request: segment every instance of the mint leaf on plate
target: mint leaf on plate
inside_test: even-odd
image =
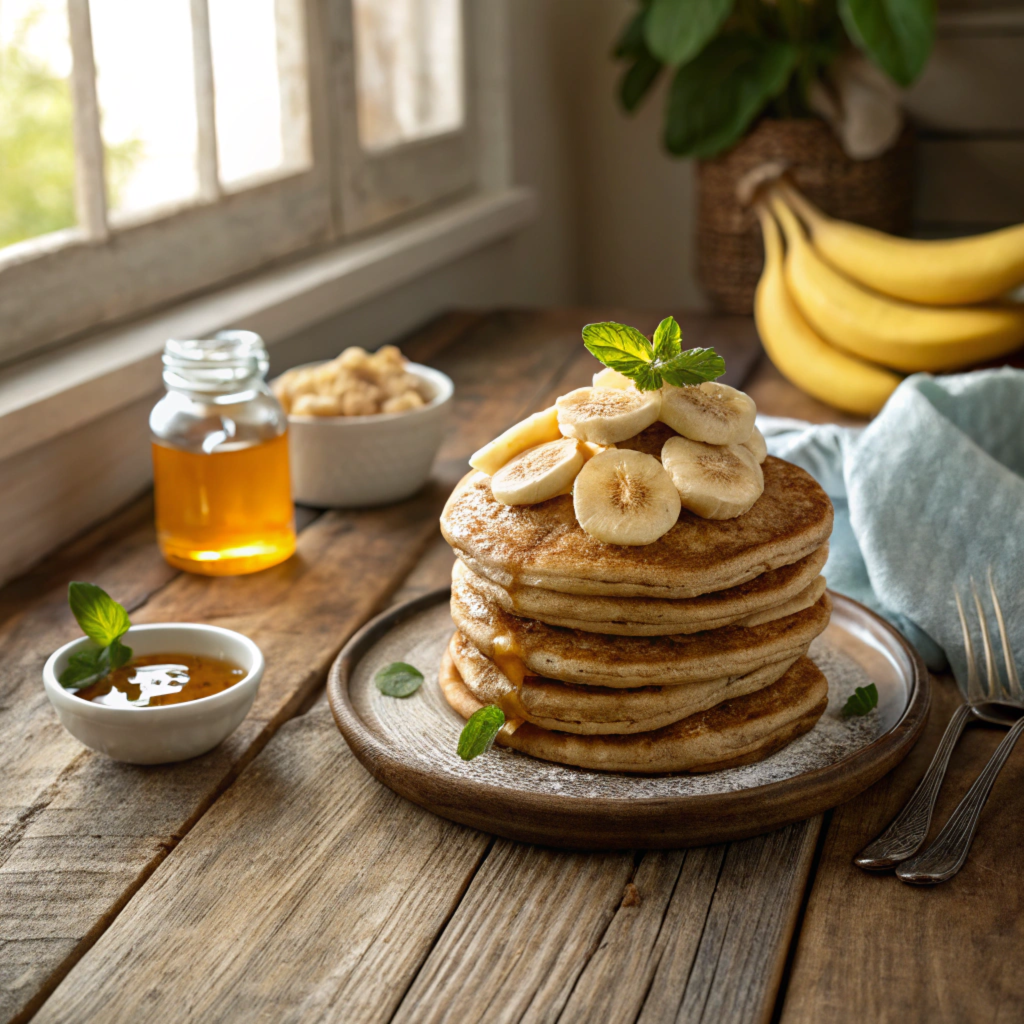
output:
[[[92,584],[80,582],[72,582],[69,586],[69,605],[78,623],[86,635],[101,647],[109,646],[129,629],[131,624],[125,608],[113,599],[101,588]]]
[[[380,692],[390,697],[404,698],[412,695],[419,689],[424,680],[423,674],[413,666],[400,662],[395,662],[379,670],[374,677],[375,684]]]
[[[501,708],[491,705],[479,709],[468,719],[460,735],[457,750],[459,757],[468,761],[490,750],[497,734],[505,722],[505,715]]]
[[[878,692],[875,684],[871,683],[866,687],[857,687],[854,692],[847,700],[842,710],[844,716],[856,715],[860,716],[865,715],[878,705]]]

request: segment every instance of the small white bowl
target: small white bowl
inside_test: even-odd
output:
[[[83,744],[116,760],[136,764],[159,764],[189,759],[210,751],[235,730],[251,708],[264,672],[264,657],[256,644],[242,634],[220,627],[198,624],[171,623],[132,626],[122,641],[137,655],[168,653],[202,655],[233,661],[248,673],[239,682],[214,695],[177,704],[136,708],[110,707],[88,701],[61,686],[58,680],[72,654],[90,644],[85,636],[65,645],[50,656],[43,669],[43,683],[48,697],[64,727]]]
[[[318,417],[289,415],[289,453],[294,501],[317,507],[362,507],[392,503],[411,496],[427,482],[442,440],[455,386],[447,375],[424,365],[408,363],[405,369],[420,379],[427,404],[411,411],[361,416]]]

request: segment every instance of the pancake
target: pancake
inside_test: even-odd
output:
[[[696,632],[732,624],[753,625],[796,612],[814,604],[825,590],[825,580],[819,574],[828,557],[828,545],[823,545],[817,551],[795,563],[762,574],[740,586],[695,598],[675,600],[567,594],[519,585],[507,588],[474,573],[460,560],[453,567],[453,579],[462,580],[480,595],[511,614],[557,626],[618,635],[661,635]]]
[[[679,599],[691,598],[738,586],[768,571],[797,562],[822,547],[832,532],[833,507],[824,491],[804,470],[771,456],[764,462],[764,493],[747,513],[730,520],[709,520],[683,510],[676,525],[654,543],[634,548],[601,543],[584,532],[576,520],[571,495],[563,495],[535,505],[505,506],[494,500],[486,474],[471,472],[457,486],[442,512],[441,525],[445,538],[472,570],[504,587],[529,586],[572,594]]]
[[[510,734],[504,728],[497,737],[497,743],[537,758],[588,769],[647,774],[670,772],[705,772],[732,767],[764,759],[813,727],[827,706],[828,688],[825,677],[810,659],[801,656],[777,682],[746,695],[732,699],[654,731],[624,735],[580,735],[543,729],[527,722]],[[465,685],[446,649],[439,674],[440,689],[451,707],[465,720],[483,705]]]
[[[776,682],[795,661],[795,657],[762,668],[742,676],[680,686],[627,689],[580,686],[527,675],[518,694],[518,706],[528,721],[542,728],[585,735],[626,734],[652,731],[709,708],[725,700],[747,694]],[[505,700],[515,687],[493,662],[457,631],[449,646],[450,656],[468,690],[480,703],[505,705]]]
[[[513,616],[467,587],[463,579],[452,584],[451,613],[457,629],[485,655],[493,657],[496,637],[508,638],[510,649],[523,661],[529,674],[585,685],[631,688],[654,685],[677,685],[742,675],[767,665],[805,653],[811,641],[827,627],[832,605],[826,592],[812,608],[752,627],[728,626],[700,633],[652,637],[612,636],[553,626]]]

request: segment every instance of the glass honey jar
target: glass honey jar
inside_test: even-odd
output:
[[[265,382],[269,359],[262,338],[249,331],[222,331],[209,340],[168,340],[163,355],[163,378],[167,390],[150,415],[154,477],[156,529],[159,546],[167,562],[179,568],[204,575],[236,575],[258,571],[286,560],[295,550],[294,508],[291,495],[286,415]]]

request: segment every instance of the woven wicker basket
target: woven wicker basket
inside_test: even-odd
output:
[[[752,209],[741,206],[736,197],[737,182],[764,161],[785,161],[799,186],[817,206],[834,216],[898,234],[909,230],[913,176],[913,138],[908,128],[893,149],[873,160],[855,161],[845,155],[828,125],[816,119],[786,120],[763,119],[745,139],[724,156],[699,163],[698,272],[700,283],[716,308],[725,312],[748,315],[753,311],[754,291],[763,266],[763,253],[759,227]]]

